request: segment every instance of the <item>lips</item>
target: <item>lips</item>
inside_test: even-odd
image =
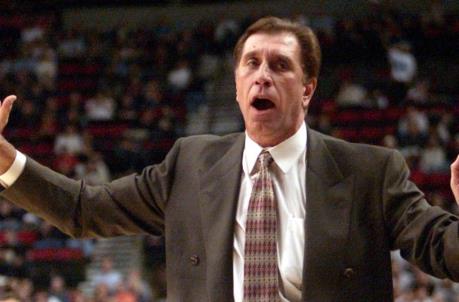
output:
[[[252,100],[251,104],[254,108],[261,111],[270,109],[275,107],[275,106],[274,102],[267,98],[263,97],[256,97]]]

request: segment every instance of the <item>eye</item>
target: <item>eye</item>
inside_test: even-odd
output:
[[[251,58],[247,60],[246,63],[247,66],[254,67],[258,65],[258,61],[254,58]]]
[[[278,61],[276,64],[276,68],[279,70],[288,70],[289,68],[289,64],[287,62],[283,61]]]

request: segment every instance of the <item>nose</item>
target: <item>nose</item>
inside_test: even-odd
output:
[[[264,63],[260,65],[258,70],[256,80],[256,84],[268,87],[272,85],[272,81],[271,72],[269,66],[266,64]]]

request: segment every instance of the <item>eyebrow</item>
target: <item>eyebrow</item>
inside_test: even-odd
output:
[[[289,57],[285,55],[281,54],[275,54],[275,56],[276,58],[286,62],[290,64],[294,63],[293,62],[293,60]],[[254,56],[260,51],[256,50],[253,50],[248,52],[242,56],[242,60],[244,60],[247,58],[249,58]]]
[[[252,50],[254,51],[247,52],[247,53],[243,55],[241,59],[246,59],[248,57],[253,57],[258,51],[256,50]]]

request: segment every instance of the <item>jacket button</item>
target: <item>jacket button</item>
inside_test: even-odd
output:
[[[346,268],[343,273],[343,274],[346,278],[350,279],[354,277],[356,273],[355,273],[354,269],[350,268]]]
[[[199,263],[200,260],[198,255],[191,255],[189,259],[192,265],[196,266],[200,264]]]

